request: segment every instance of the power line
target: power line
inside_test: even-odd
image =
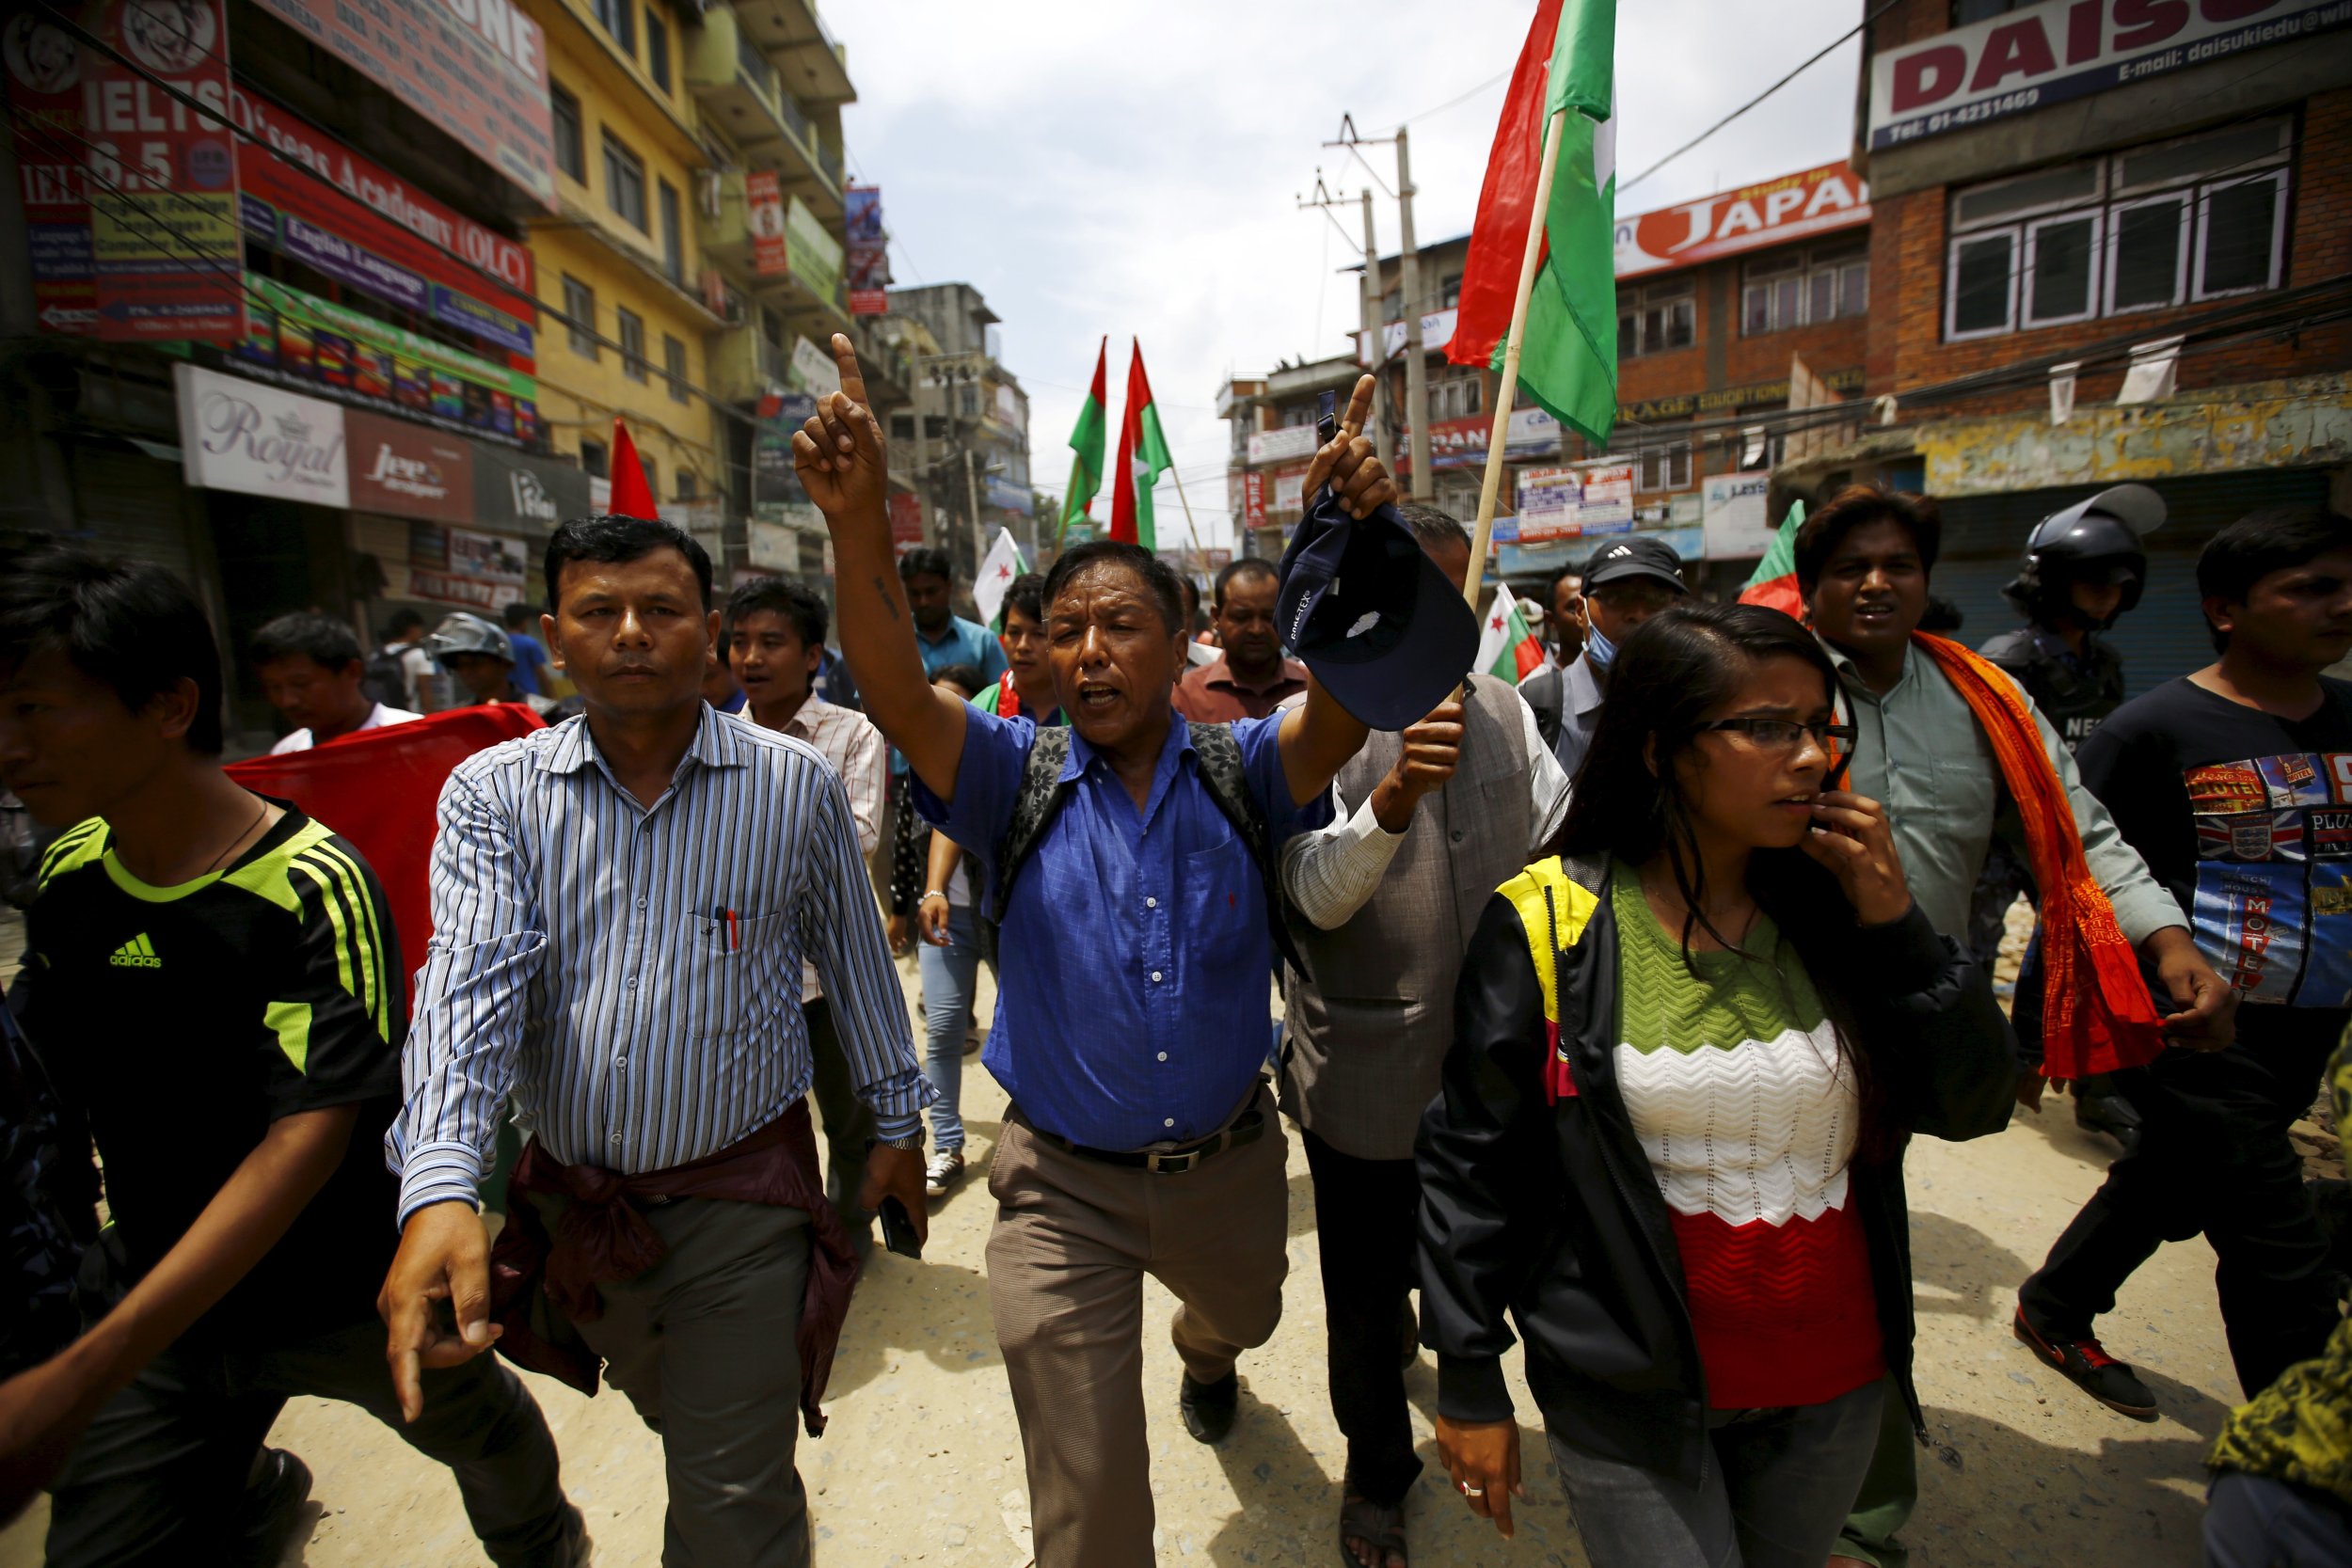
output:
[[[1629,180],[1619,182],[1615,191],[1620,196],[1673,161],[1689,152],[1763,103],[1807,70],[1863,31],[1873,22],[1892,8],[1899,0],[1882,0],[1862,21],[1719,120]]]
[[[1433,107],[1404,118],[1397,122],[1400,127],[1437,116],[1463,103],[1508,79],[1514,72],[1505,71]]]

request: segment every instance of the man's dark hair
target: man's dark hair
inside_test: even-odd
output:
[[[1396,507],[1400,517],[1423,547],[1458,546],[1467,549],[1472,542],[1469,529],[1451,513],[1431,504],[1406,501]]]
[[[540,613],[536,607],[519,599],[503,606],[501,616],[504,627],[511,632],[517,631],[529,631]]]
[[[385,626],[384,632],[388,639],[398,640],[410,630],[425,628],[428,620],[422,613],[413,609],[402,609],[393,612]]]
[[[1263,578],[1279,582],[1279,575],[1273,563],[1258,557],[1246,557],[1232,561],[1216,574],[1213,587],[1213,605],[1221,610],[1230,585],[1238,579]]]
[[[560,526],[548,540],[543,559],[548,607],[551,611],[560,604],[560,577],[564,566],[575,562],[622,563],[634,562],[665,547],[681,553],[695,577],[705,610],[710,607],[713,580],[712,565],[705,547],[689,533],[666,522],[612,515],[600,515],[570,520]]]
[[[1581,589],[1584,573],[1581,565],[1570,564],[1556,569],[1546,582],[1544,608],[1548,612],[1556,602],[1558,587],[1562,581],[1571,578],[1577,579]]]
[[[217,756],[223,749],[221,662],[213,629],[199,601],[183,581],[159,565],[119,565],[80,551],[60,549],[20,560],[0,580],[0,666],[14,667],[35,654],[55,648],[82,673],[111,688],[127,709],[136,712],[186,679],[195,683],[199,699],[184,741],[198,755]]]
[[[1076,575],[1097,565],[1112,565],[1131,571],[1140,579],[1159,609],[1165,626],[1172,636],[1183,627],[1183,612],[1178,573],[1153,553],[1129,542],[1098,539],[1076,546],[1057,558],[1044,579],[1043,601],[1049,607]]]
[[[920,575],[934,575],[952,584],[954,579],[952,567],[948,554],[945,549],[934,546],[919,546],[908,550],[898,561],[898,572],[903,583]]]
[[[263,665],[286,658],[307,657],[332,673],[362,660],[363,653],[356,633],[346,622],[315,611],[287,613],[267,623],[254,633],[249,643],[250,656],[256,665]]]
[[[1961,630],[1964,621],[1964,613],[1956,603],[1940,595],[1930,594],[1924,610],[1915,629],[1922,632],[1948,636]]]
[[[2352,549],[2352,519],[2320,504],[2275,506],[2257,510],[2224,527],[2206,543],[2199,557],[2196,572],[2200,599],[2244,603],[2260,578],[2274,572],[2298,567],[2329,551]],[[2208,631],[2217,649],[2227,651],[2229,635],[2210,626]]]
[[[946,681],[961,687],[975,699],[990,685],[978,668],[967,663],[956,662],[942,666],[931,676],[932,682]]]
[[[1200,586],[1189,572],[1179,573],[1179,584],[1183,604],[1185,634],[1190,637],[1196,629],[1200,608]]]
[[[1828,559],[1852,531],[1865,526],[1891,519],[1910,532],[1924,573],[1931,573],[1940,552],[1942,527],[1937,505],[1931,498],[1874,484],[1856,484],[1846,487],[1801,525],[1794,545],[1794,562],[1801,594],[1809,599]]]
[[[1004,610],[1018,610],[1032,621],[1041,624],[1044,619],[1046,577],[1040,573],[1026,573],[1016,578],[1006,593]]]
[[[724,618],[725,629],[729,637],[742,618],[754,613],[771,612],[787,617],[806,647],[822,648],[829,626],[829,610],[821,596],[799,583],[779,577],[766,577],[747,581],[734,590],[727,600]]]

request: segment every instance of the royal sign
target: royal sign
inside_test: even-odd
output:
[[[343,411],[340,405],[182,363],[174,367],[184,478],[187,484],[300,501],[338,509],[349,507],[351,491]]]
[[[2298,41],[2352,24],[2352,5],[2343,0],[2047,0],[1876,55],[1872,59],[1867,144],[1874,150],[1966,128],[2274,45]]]
[[[1865,226],[1870,219],[1867,184],[1841,161],[1617,221],[1614,230],[1614,273],[1619,279],[1696,264],[1824,232]]]

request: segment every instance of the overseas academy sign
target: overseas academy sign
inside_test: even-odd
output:
[[[2093,94],[2128,83],[2174,72],[2275,44],[2296,42],[2352,24],[2352,0],[2049,0],[1872,56],[1868,144],[1874,151]]]

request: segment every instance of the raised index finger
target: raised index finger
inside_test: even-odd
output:
[[[1360,435],[1371,412],[1377,381],[1372,373],[1361,374],[1352,392],[1344,416],[1340,422],[1340,431],[1351,440]]]
[[[861,406],[867,405],[867,398],[859,363],[851,341],[845,334],[834,333],[830,341],[836,362],[842,385],[841,389],[851,401]]]

